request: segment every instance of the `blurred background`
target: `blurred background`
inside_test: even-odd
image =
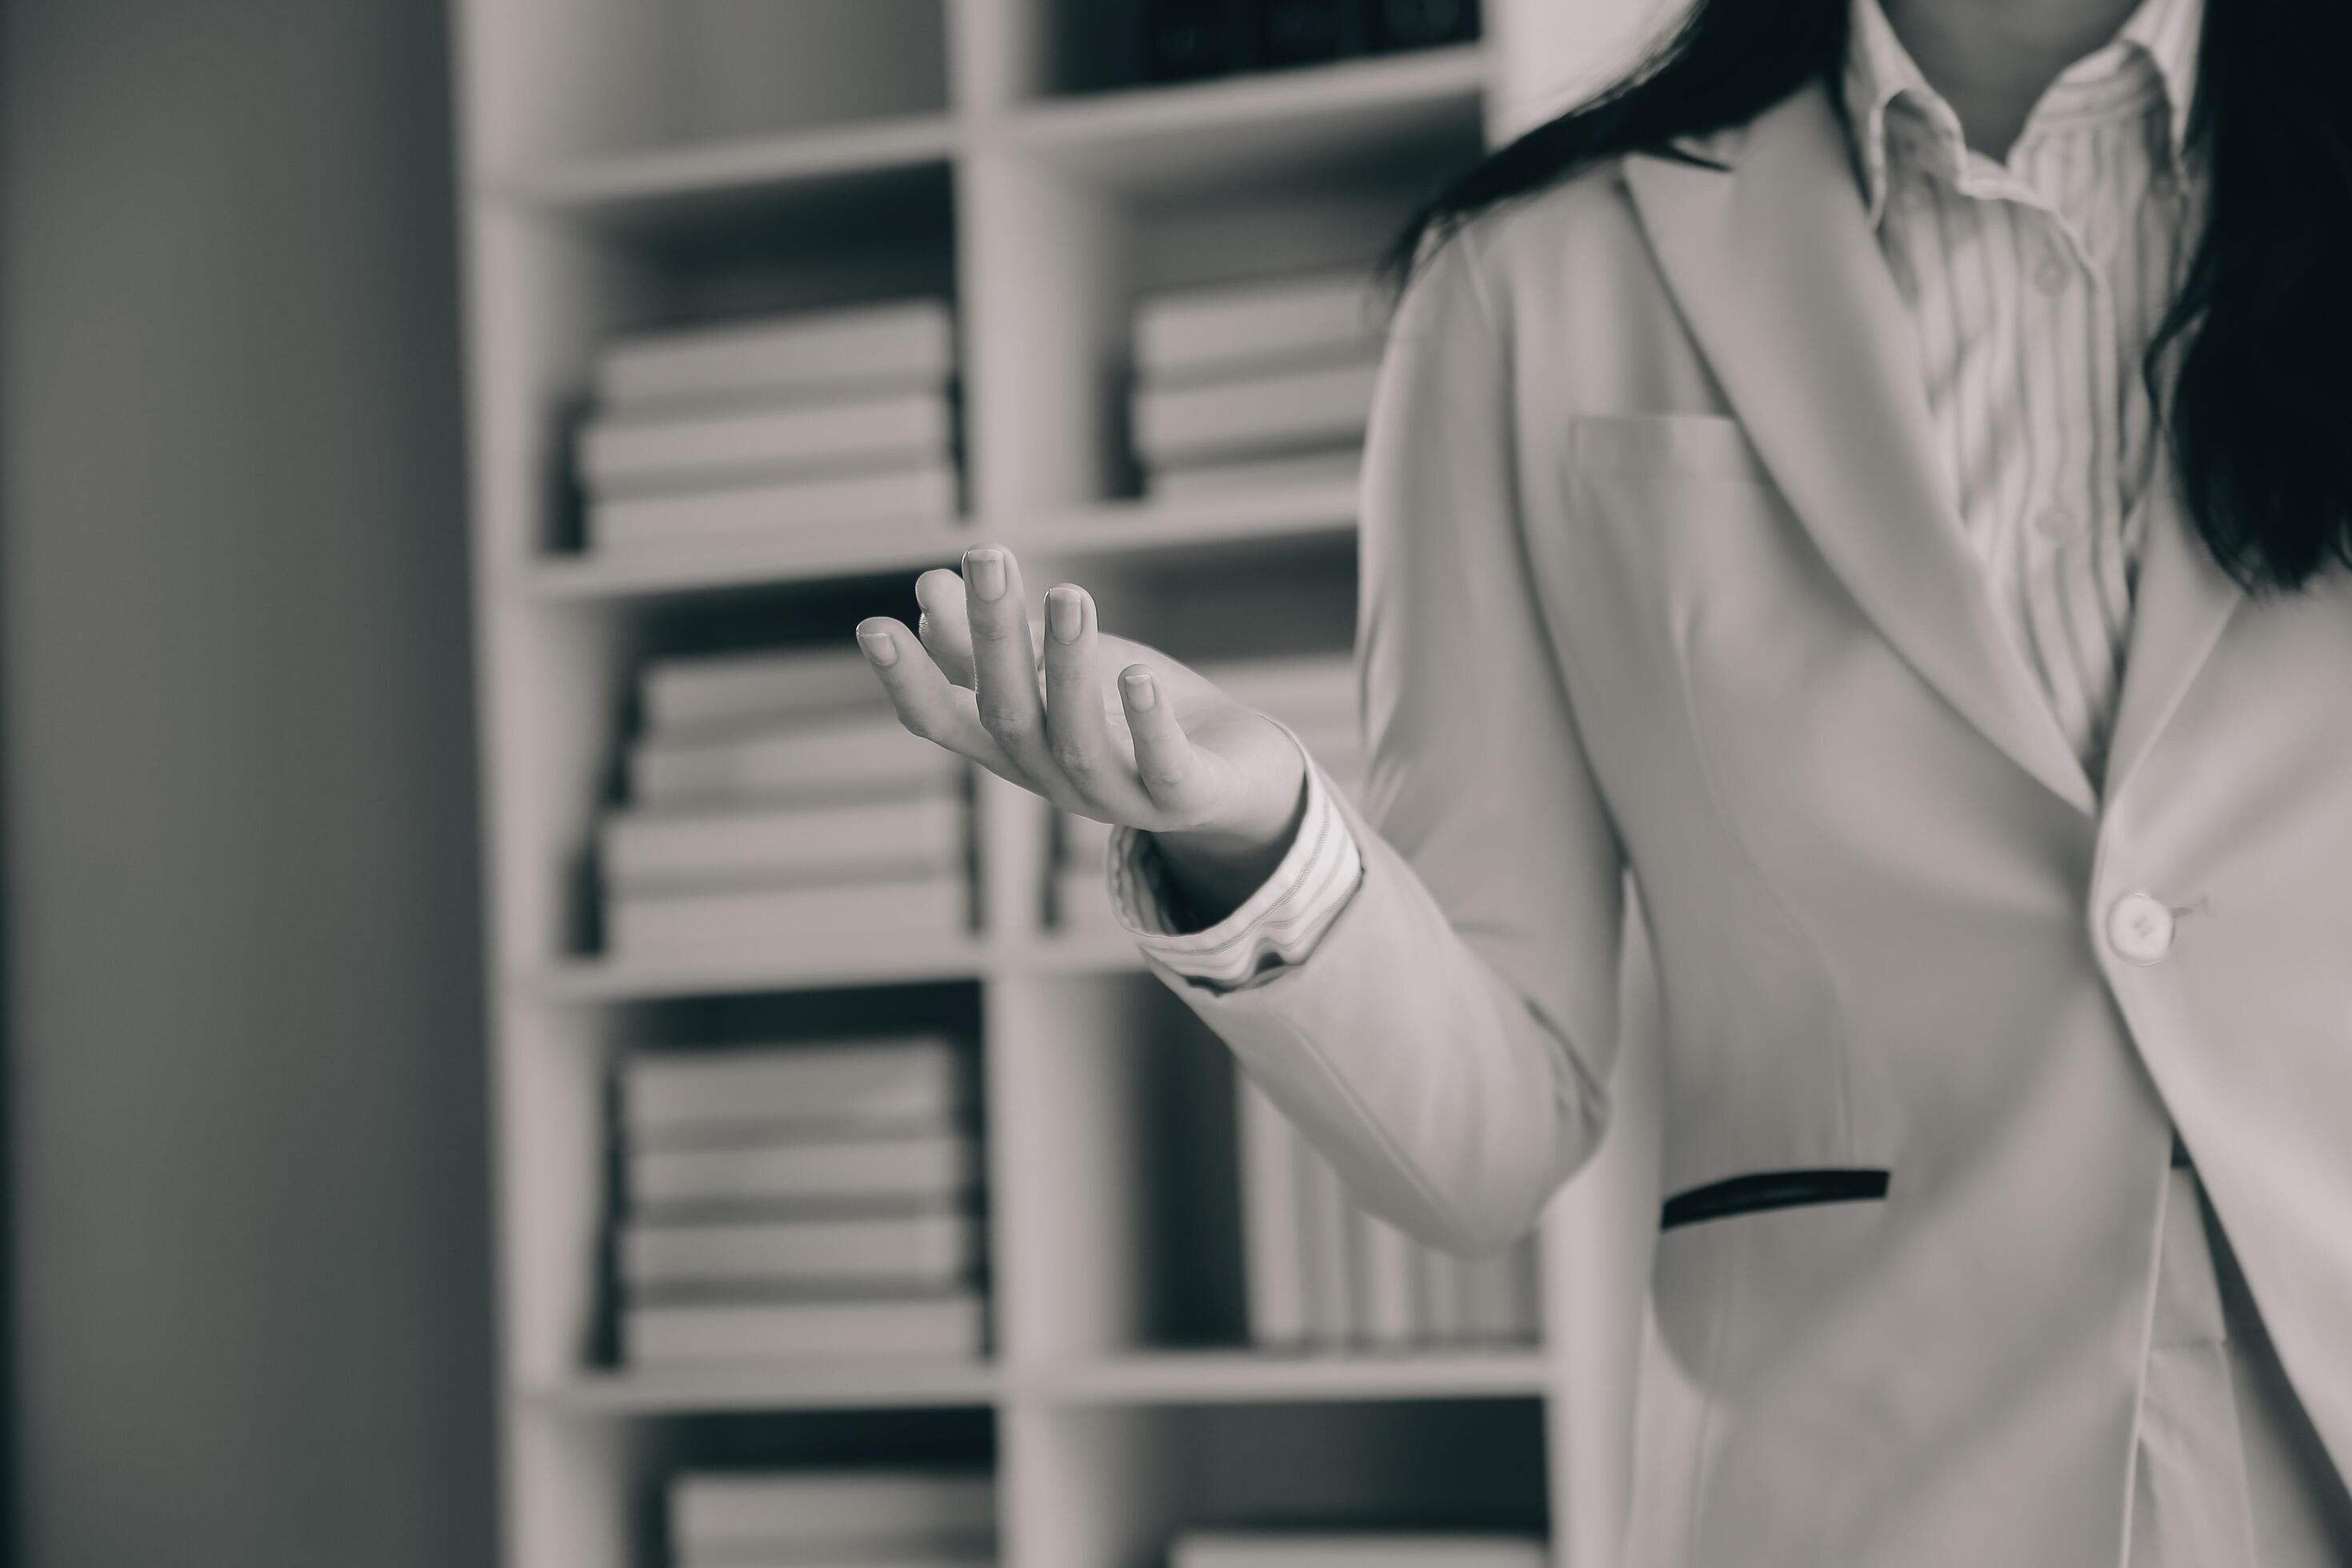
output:
[[[1362,1561],[1366,1531],[1425,1566],[1569,1562],[1578,1478],[1559,1268],[1573,1216],[1492,1265],[1437,1258],[1357,1212],[1110,924],[1100,834],[895,734],[849,647],[859,616],[912,613],[911,577],[983,537],[1014,547],[1032,584],[1087,583],[1110,626],[1198,661],[1352,767],[1353,468],[1381,339],[1367,264],[1433,183],[1607,74],[1659,16],[1641,0],[0,0],[0,769],[5,769],[6,1560],[30,1564],[513,1564],[539,1568],[814,1561],[1255,1568]]]

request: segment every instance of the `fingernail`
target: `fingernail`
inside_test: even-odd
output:
[[[1003,552],[992,547],[981,547],[967,551],[963,557],[963,573],[972,593],[982,601],[995,601],[1005,592],[1005,574]]]
[[[1049,632],[1055,640],[1066,645],[1078,641],[1083,626],[1083,611],[1077,590],[1068,585],[1058,585],[1046,594],[1045,605]]]
[[[879,667],[887,668],[894,665],[898,656],[895,644],[887,632],[879,628],[861,628],[857,631],[857,637],[862,649],[872,663]]]
[[[1156,706],[1157,699],[1156,686],[1148,670],[1132,670],[1121,676],[1122,688],[1131,706],[1139,711],[1150,711]]]

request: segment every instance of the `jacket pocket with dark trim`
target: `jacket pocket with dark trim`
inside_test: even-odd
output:
[[[1885,1199],[1891,1174],[1885,1169],[1817,1168],[1751,1173],[1686,1190],[1665,1200],[1661,1213],[1662,1230],[1736,1215],[1808,1205]]]

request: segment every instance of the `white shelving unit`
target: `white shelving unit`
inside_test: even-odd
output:
[[[1047,818],[1033,799],[983,777],[975,816],[985,935],[702,965],[611,962],[584,950],[583,860],[621,741],[635,662],[720,626],[777,643],[841,638],[875,609],[911,616],[911,575],[985,538],[1013,544],[1034,591],[1069,577],[1096,590],[1107,625],[1191,655],[1348,643],[1354,593],[1353,489],[1319,487],[1170,507],[1138,500],[1119,442],[1127,316],[1140,290],[1368,257],[1441,171],[1475,154],[1497,123],[1496,10],[1486,44],[1172,88],[1123,82],[1113,0],[459,0],[457,26],[493,1048],[507,1561],[518,1568],[654,1568],[661,1477],[677,1463],[922,1455],[992,1461],[1003,1489],[1003,1561],[1028,1568],[1142,1568],[1179,1524],[1253,1510],[1441,1509],[1547,1518],[1569,1562],[1568,1256],[1572,1217],[1547,1222],[1547,1347],[1515,1352],[1308,1358],[1253,1353],[1241,1342],[1227,1058],[1118,942],[1041,929]],[[608,1220],[607,1092],[614,1055],[642,1038],[676,1037],[729,1009],[819,1031],[877,1014],[950,1025],[982,1052],[988,1121],[992,1356],[982,1365],[818,1363],[638,1373],[612,1364],[599,1251]],[[603,560],[579,552],[560,476],[595,345],[626,327],[900,295],[950,292],[960,324],[969,512],[961,526],[823,534],[665,559]]]

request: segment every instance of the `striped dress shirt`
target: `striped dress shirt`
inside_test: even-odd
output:
[[[2095,783],[2103,775],[2153,488],[2166,479],[2165,455],[2138,367],[2179,283],[2204,210],[2202,156],[2184,138],[2198,65],[2203,0],[2143,0],[2111,42],[2071,65],[2044,90],[2003,160],[1968,147],[1958,115],[1922,76],[1874,0],[1856,0],[1840,87],[1861,197],[1913,329],[1943,480],[2000,620]],[[2352,1500],[2294,1397],[2202,1187],[2177,1140],[2156,1284],[2133,1477],[2128,1568],[2307,1568],[2352,1563]],[[1307,956],[1360,881],[1360,856],[1310,759],[1306,817],[1298,837],[1267,884],[1226,918],[1202,927],[1173,895],[1145,833],[1114,832],[1109,873],[1117,918],[1145,951],[1192,982],[1229,989],[1264,983]]]

